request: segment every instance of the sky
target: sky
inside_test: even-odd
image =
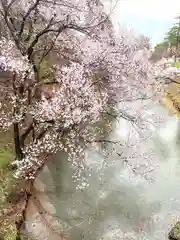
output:
[[[114,9],[113,16],[114,20],[119,22],[119,23],[124,25],[128,28],[133,29],[138,33],[143,34],[150,37],[153,45],[155,45],[163,40],[165,34],[173,24],[178,21],[174,19],[180,12],[180,0],[123,0],[119,0],[118,3]],[[116,0],[111,0],[113,1],[113,5]],[[106,2],[109,0],[103,0]]]

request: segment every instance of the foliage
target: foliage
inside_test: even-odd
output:
[[[162,42],[158,44],[157,44],[156,48],[162,48],[166,49],[169,53],[170,55],[174,55],[175,51],[177,56],[178,53],[179,55],[178,45],[179,47],[180,41],[180,25],[178,21],[174,26],[170,28],[168,32],[166,34]],[[178,19],[179,22],[179,16],[175,19]]]
[[[176,26],[176,25],[172,27],[167,33],[165,38],[165,42],[166,42],[171,46],[176,46],[178,42],[179,43],[180,43],[180,39],[177,38],[178,33],[180,30],[179,26]]]
[[[176,62],[175,65],[176,68],[180,68],[180,62]]]

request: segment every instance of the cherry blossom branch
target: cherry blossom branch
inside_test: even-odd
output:
[[[35,45],[38,43],[39,38],[43,36],[43,35],[48,33],[50,32],[54,32],[58,33],[56,32],[60,33],[68,27],[65,25],[63,25],[61,26],[57,29],[49,29],[49,26],[48,26],[43,30],[39,33],[37,34],[34,40],[31,44],[27,50],[28,55],[28,59],[30,60],[33,52],[34,50]]]
[[[13,38],[15,43],[16,43],[17,48],[22,52],[22,49],[18,40],[16,36],[16,34],[14,30],[14,27],[12,27],[12,22],[10,23],[8,19],[8,12],[9,8],[7,8],[7,7],[3,1],[1,0],[1,3],[3,8],[4,14],[1,10],[1,13],[8,28],[12,37]]]
[[[55,37],[55,40],[53,41],[52,42],[49,48],[50,49],[45,50],[47,51],[44,50],[44,53],[43,53],[41,58],[39,62],[39,64],[41,64],[45,57],[51,52],[55,45],[57,39],[60,33],[61,32],[58,32]]]
[[[56,5],[66,7],[75,9],[79,11],[80,12],[89,12],[84,9],[78,8],[77,6],[73,5],[74,4],[68,5],[66,2],[65,5],[62,1],[61,3],[57,1],[51,0],[41,0],[44,1],[46,3],[51,3],[49,4]]]
[[[20,137],[20,144],[23,148],[24,146],[24,142],[27,137],[33,130],[38,124],[35,120],[34,122],[30,123],[29,125],[24,132]],[[38,140],[42,137],[43,137],[45,133],[46,133],[49,128],[47,128],[43,130],[36,138],[36,140]],[[49,120],[49,121],[40,122],[40,124],[50,124],[51,127],[54,123],[54,121],[53,120]]]
[[[8,11],[11,7],[17,0],[11,0],[11,2],[7,5],[6,10]],[[0,0],[2,1],[4,0]]]

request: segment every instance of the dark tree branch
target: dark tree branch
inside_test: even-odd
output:
[[[15,27],[10,19],[9,14],[8,12],[9,8],[7,8],[6,4],[1,0],[2,6],[4,13],[2,11],[1,13],[4,19],[5,23],[6,24],[13,39],[18,49],[24,57],[25,53],[25,49],[24,48],[20,43],[16,35]]]
[[[180,81],[177,81],[172,78],[167,78],[166,76],[166,80],[170,81],[165,83],[167,84],[172,83],[180,84]]]
[[[50,128],[51,127],[53,127],[51,125],[41,131],[39,135],[35,138],[35,141],[39,140],[44,137],[44,136]]]
[[[119,141],[108,140],[104,139],[94,140],[91,141],[87,139],[85,139],[82,137],[80,137],[82,140],[88,143],[95,143],[93,142],[100,143],[105,143],[118,144],[121,142]],[[123,146],[123,144],[120,144],[120,146]]]
[[[19,125],[18,123],[14,123],[13,125],[14,137],[14,142],[16,155],[19,161],[20,160],[22,159],[22,152],[20,144],[19,135]]]
[[[19,134],[20,136],[19,129],[19,124],[18,122],[14,122],[13,125],[13,132],[14,142],[16,157],[19,159],[17,160],[21,160],[22,158],[22,152],[20,142],[20,138]],[[15,85],[16,77],[15,73],[13,76],[12,88],[13,86],[14,95],[17,96],[17,89]],[[17,106],[13,108],[13,115],[14,117],[17,113],[18,115],[18,106]]]
[[[106,139],[102,140],[99,140],[89,141],[89,143],[97,142],[98,143],[106,143],[117,144],[121,145],[119,146],[123,146],[123,144],[120,144],[119,143],[121,142],[119,141],[105,140]]]
[[[135,118],[132,116],[126,113],[121,111],[120,114],[114,114],[107,112],[105,113],[108,115],[112,117],[117,119],[118,118],[124,118],[124,119],[132,122],[135,123]]]
[[[24,133],[20,136],[20,142],[21,146],[24,146],[24,142],[27,137],[31,132],[36,127],[38,123],[35,121],[33,121],[27,128]],[[49,121],[40,122],[41,124],[43,123],[50,124],[48,127],[52,126],[54,123],[54,121],[53,120],[49,120]],[[46,129],[46,130],[44,133],[44,130],[40,133],[36,139],[39,139],[44,136],[44,135],[46,131],[50,128]]]
[[[84,9],[81,9],[76,6],[72,4],[70,6],[70,3],[65,3],[53,0],[42,0],[43,2],[51,4],[60,6],[69,8],[78,10],[80,12],[87,12],[88,14],[88,11]]]
[[[51,44],[49,48],[49,50],[48,48],[46,52],[44,49],[44,51],[41,58],[39,62],[39,64],[41,64],[45,57],[48,56],[48,55],[51,51],[53,48],[58,37],[60,33],[61,32],[58,32],[55,37],[55,39]]]
[[[38,43],[40,37],[41,37],[46,34],[51,32],[58,33],[57,36],[58,37],[61,32],[66,29],[70,29],[78,31],[83,33],[89,35],[89,34],[86,30],[95,28],[96,27],[103,23],[103,22],[107,20],[105,18],[104,20],[99,22],[98,24],[90,26],[81,26],[83,27],[73,24],[63,24],[59,27],[56,29],[50,28],[58,22],[52,24],[54,17],[53,17],[45,28],[45,29],[38,33],[35,38],[34,40],[29,47],[27,51],[28,55],[28,59],[31,60],[31,57],[34,50],[35,45]]]
[[[25,131],[20,137],[20,144],[23,148],[24,146],[24,142],[27,137],[34,128],[35,127],[33,122],[32,122]]]
[[[8,11],[11,7],[17,0],[12,0],[7,6],[6,10]]]
[[[27,12],[23,17],[22,22],[18,36],[18,39],[20,39],[23,32],[26,21],[26,20],[33,10],[35,10],[41,0],[36,0],[36,2],[31,6]]]
[[[46,34],[50,32],[54,32],[58,33],[57,32],[60,34],[63,30],[67,28],[67,26],[65,25],[60,26],[58,29],[52,29],[48,27],[50,26],[48,26],[43,30],[39,33],[37,34],[34,40],[31,44],[27,50],[28,58],[30,61],[31,59],[31,57],[34,50],[35,45],[38,43],[40,37],[41,37]]]
[[[180,84],[180,81],[176,81],[175,79],[170,77],[164,77],[166,76],[162,77],[157,77],[155,78],[157,81],[161,79],[163,80],[165,84],[176,83],[176,84]]]

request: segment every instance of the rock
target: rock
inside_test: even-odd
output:
[[[173,227],[169,233],[168,239],[169,238],[171,240],[180,240],[180,221],[178,221]]]

